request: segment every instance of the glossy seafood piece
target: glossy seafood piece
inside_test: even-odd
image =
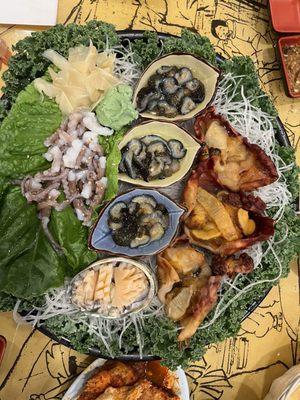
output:
[[[134,248],[149,244],[154,241],[160,240],[164,235],[169,223],[169,217],[166,207],[162,204],[157,203],[153,196],[146,195],[132,197],[128,202],[118,202],[113,205],[110,210],[109,213],[108,225],[111,230],[113,240],[118,246]]]
[[[147,306],[154,296],[156,289],[156,284],[155,279],[149,269],[145,264],[126,258],[117,257],[111,258],[103,259],[94,263],[74,277],[70,284],[70,293],[72,302],[79,308],[84,311],[93,313],[108,318],[118,318],[133,312],[138,312]]]
[[[170,118],[179,115],[184,115],[193,110],[205,99],[205,88],[202,82],[193,76],[193,72],[188,67],[179,67],[175,66],[163,66],[151,75],[148,80],[147,85],[140,90],[137,94],[137,107],[140,112],[148,112],[155,115],[164,116]]]
[[[133,100],[135,107],[140,110],[140,115],[145,118],[162,120],[167,121],[177,121],[190,119],[205,109],[212,101],[214,97],[220,76],[220,72],[205,61],[187,53],[174,53],[162,57],[156,60],[145,70],[136,87]]]
[[[182,128],[172,123],[154,121],[141,124],[131,129],[124,137],[119,146],[123,155],[119,170],[119,179],[126,182],[145,187],[166,187],[182,179],[190,170],[193,164],[195,158],[200,148],[200,144]],[[149,177],[149,171],[154,171],[155,167],[156,171],[153,176]]]
[[[212,276],[208,278],[208,279],[206,284],[196,292],[195,296],[187,316],[181,320],[181,324],[183,328],[180,332],[178,339],[179,342],[185,341],[192,337],[201,323],[216,304],[218,299],[218,291],[220,287],[222,276]]]
[[[214,255],[212,258],[211,265],[212,273],[215,275],[226,275],[231,278],[232,277],[239,273],[245,274],[249,274],[253,270],[254,266],[253,260],[247,253],[243,253],[237,257],[231,256],[227,257],[223,257],[219,255]]]
[[[55,244],[54,240],[48,228],[49,219],[52,208],[59,212],[71,204],[77,217],[85,226],[90,226],[93,213],[96,207],[100,205],[107,187],[106,166],[106,159],[103,148],[99,143],[99,137],[103,135],[112,134],[112,130],[102,126],[98,123],[94,113],[81,110],[70,115],[52,135],[46,139],[44,143],[47,148],[44,158],[51,163],[50,168],[33,176],[26,176],[22,182],[22,192],[29,203],[35,202],[39,211],[39,216],[48,238]],[[59,199],[62,192],[65,196],[64,202]]]
[[[253,269],[253,261],[251,257],[244,253],[237,256],[229,256],[223,257],[219,255],[214,255],[209,266],[206,260],[204,254],[198,251],[187,242],[183,237],[179,237],[167,248],[157,256],[158,294],[159,299],[164,305],[166,315],[171,319],[180,323],[183,328],[178,337],[178,341],[184,341],[190,338],[196,331],[198,327],[217,302],[217,292],[220,286],[222,277],[226,275],[231,278],[238,273],[249,274]]]
[[[191,244],[206,248],[216,254],[225,255],[233,254],[254,244],[269,239],[274,233],[274,221],[270,218],[263,215],[263,211],[265,206],[261,199],[250,194],[228,192],[215,180],[211,172],[210,165],[211,160],[207,160],[199,165],[197,169],[193,172],[185,187],[183,195],[183,203],[187,207],[188,211],[184,224],[184,231]]]
[[[176,234],[180,220],[185,210],[183,207],[179,206],[170,199],[159,192],[155,190],[145,189],[135,189],[118,196],[112,201],[102,210],[90,236],[90,247],[96,251],[131,256],[153,255],[163,250],[173,239]],[[112,215],[116,215],[120,210],[120,204],[125,203],[128,211],[128,224],[125,223],[126,218],[122,219],[122,227],[117,234],[112,231],[111,224],[113,222]],[[132,223],[131,218],[136,218],[138,224]],[[134,208],[131,213],[129,206]],[[141,219],[139,212],[143,212]]]
[[[180,333],[178,339],[180,341],[186,340],[192,336],[202,321],[215,304],[216,300],[214,290],[217,291],[218,285],[212,284],[212,280],[217,280],[220,284],[221,277],[212,277],[212,272],[205,259],[204,255],[191,246],[188,242],[179,240],[174,245],[169,247],[157,256],[157,268],[159,288],[158,293],[158,297],[163,304],[166,314],[171,320],[179,322],[183,329]]]
[[[205,113],[197,118],[194,127],[198,139],[208,147],[212,172],[219,184],[235,192],[240,191],[251,191],[274,182],[278,177],[275,165],[262,149],[258,145],[249,143],[247,139],[239,134],[229,123],[225,118],[215,112],[214,108],[210,107]]]

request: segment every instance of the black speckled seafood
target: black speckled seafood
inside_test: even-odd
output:
[[[135,89],[134,97],[133,101],[141,116],[145,118],[172,121],[188,120],[198,114],[208,106],[213,100],[217,87],[220,76],[219,70],[209,64],[205,61],[190,54],[182,53],[173,53],[155,60],[144,72]]]
[[[135,126],[127,133],[119,144],[122,154],[122,159],[119,168],[119,179],[126,182],[141,186],[154,187],[166,187],[181,180],[190,170],[193,164],[195,158],[200,148],[200,144],[190,135],[185,130],[173,123],[157,121],[151,121]]]
[[[144,189],[134,189],[118,196],[113,200],[102,210],[90,236],[90,247],[96,251],[128,256],[132,257],[150,255],[156,254],[168,245],[176,235],[180,220],[186,210],[156,190]]]

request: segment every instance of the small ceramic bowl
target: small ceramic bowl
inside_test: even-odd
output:
[[[201,81],[205,89],[205,95],[202,101],[191,111],[185,114],[179,114],[171,118],[166,116],[150,113],[152,112],[144,111],[140,112],[140,116],[146,119],[158,120],[172,122],[185,121],[194,117],[200,113],[205,109],[213,102],[221,76],[221,71],[210,64],[205,60],[198,57],[193,54],[177,52],[165,55],[153,61],[144,71],[137,84],[134,92],[133,101],[134,106],[137,107],[138,97],[140,90],[146,87],[148,83],[148,79],[154,74],[155,74],[160,67],[167,66],[175,66],[179,68],[187,67],[193,72],[193,77]]]
[[[127,257],[148,256],[155,255],[168,246],[175,236],[177,232],[181,218],[186,209],[178,205],[166,196],[160,193],[159,191],[151,189],[137,189],[134,189],[118,196],[113,200],[102,210],[89,238],[89,244],[90,248],[98,252],[129,256]],[[148,195],[153,197],[157,203],[165,206],[168,212],[169,218],[169,224],[162,238],[145,245],[133,248],[117,245],[114,241],[111,234],[111,230],[108,225],[109,213],[110,208],[116,203],[122,201],[126,203],[136,196],[141,196],[144,195]]]
[[[289,33],[293,33],[300,32],[300,4],[299,0],[270,0],[269,3],[271,14],[272,24],[275,31],[280,32]]]
[[[130,129],[119,144],[119,149],[122,150],[133,139],[140,139],[149,135],[154,135],[166,141],[173,139],[179,140],[184,145],[186,152],[184,158],[180,160],[180,169],[169,177],[147,181],[140,179],[133,179],[124,173],[119,173],[119,180],[139,186],[150,187],[152,188],[167,187],[183,179],[190,171],[197,154],[200,149],[200,145],[197,140],[181,127],[180,127],[174,123],[158,121],[148,121],[135,126]]]
[[[289,76],[284,55],[284,47],[287,46],[293,46],[297,45],[300,46],[300,35],[295,35],[291,36],[284,36],[278,39],[278,45],[281,61],[282,66],[285,77],[288,95],[291,97],[296,98],[300,98],[300,92],[296,93],[292,88],[292,83]]]

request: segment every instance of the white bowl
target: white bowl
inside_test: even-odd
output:
[[[89,365],[77,378],[72,384],[61,400],[76,400],[80,393],[80,392],[87,381],[96,373],[97,369],[103,365],[107,360],[99,358]],[[180,390],[179,396],[181,400],[190,400],[189,393],[189,389],[187,379],[185,373],[179,366],[175,373],[178,378],[178,383]]]

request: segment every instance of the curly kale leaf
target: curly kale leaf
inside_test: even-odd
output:
[[[191,53],[195,55],[203,58],[211,63],[211,64],[216,65],[216,54],[210,40],[206,37],[192,32],[187,29],[183,29],[181,33],[181,37],[172,37],[168,38],[164,41],[163,52],[166,54],[173,52],[180,52]]]
[[[203,58],[215,65],[216,65],[216,54],[208,38],[191,32],[184,28],[181,33],[181,37],[170,37],[163,40],[163,43],[156,32],[146,31],[143,36],[143,39],[134,40],[132,47],[134,54],[134,58],[136,63],[143,68],[145,68],[155,59],[161,55],[168,54],[174,52],[182,52],[191,53]]]
[[[157,58],[162,53],[161,44],[160,40],[156,32],[149,31],[145,31],[142,39],[138,39],[134,41],[132,45],[132,49],[134,53],[134,60],[140,67],[145,68]]]
[[[295,150],[290,146],[277,146],[276,150],[277,150],[278,154],[286,164],[287,165],[292,165],[291,169],[285,172],[284,176],[290,192],[292,195],[294,201],[298,198],[299,194],[299,181],[298,177],[299,177],[300,168],[297,166],[295,156]]]

